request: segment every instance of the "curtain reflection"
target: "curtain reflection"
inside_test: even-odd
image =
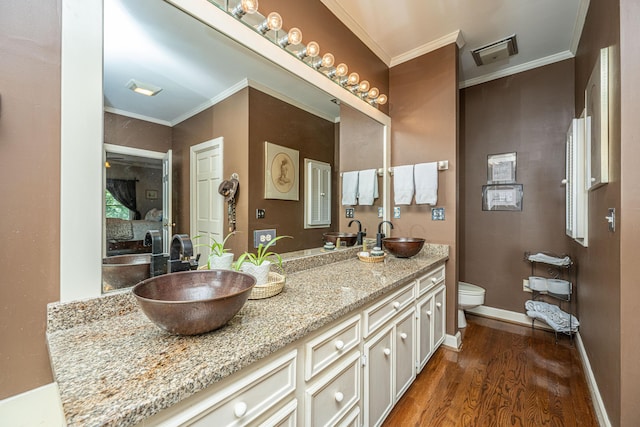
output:
[[[135,214],[133,219],[137,220],[141,219],[141,213],[137,210],[136,199],[136,180],[129,180],[106,178],[106,188],[113,196],[113,197]]]

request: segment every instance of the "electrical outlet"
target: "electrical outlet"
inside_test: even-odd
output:
[[[276,229],[267,229],[265,230],[254,230],[254,248],[257,248],[260,243],[264,245],[268,243],[276,237]],[[274,242],[273,246],[277,245]]]
[[[529,280],[527,279],[523,279],[523,291],[526,292],[532,293],[532,291],[530,287],[529,286]]]
[[[445,219],[445,208],[443,207],[439,207],[437,208],[432,208],[431,210],[432,220],[435,221],[444,221]]]

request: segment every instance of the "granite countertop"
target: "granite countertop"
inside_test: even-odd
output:
[[[268,299],[250,300],[226,326],[210,333],[197,336],[176,336],[168,334],[150,322],[138,308],[134,296],[128,291],[89,300],[51,304],[48,308],[48,327],[47,336],[52,367],[60,392],[63,408],[68,425],[107,426],[127,426],[135,424],[261,359],[407,282],[448,258],[448,245],[426,245],[421,253],[410,259],[397,259],[390,255],[383,263],[363,263],[353,256],[323,266],[287,272],[286,284],[282,293]]]

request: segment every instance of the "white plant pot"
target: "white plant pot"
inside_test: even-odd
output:
[[[240,268],[242,272],[253,275],[256,279],[256,285],[262,285],[268,283],[268,277],[270,269],[271,263],[270,261],[265,261],[260,265],[256,265],[249,262],[244,262]]]
[[[210,268],[215,269],[230,270],[233,262],[234,254],[232,253],[225,253],[221,256],[214,256],[209,259]]]

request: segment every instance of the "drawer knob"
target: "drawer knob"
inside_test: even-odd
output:
[[[433,277],[431,279],[431,283],[435,284],[437,282],[437,278]]]
[[[431,310],[427,310],[426,313],[426,315],[430,317],[432,314]]]
[[[342,340],[337,340],[335,343],[335,348],[338,350],[342,350],[344,348],[345,344]]]
[[[389,356],[391,353],[391,349],[389,348],[385,348],[383,351],[383,352],[385,356]]]
[[[400,306],[400,302],[397,301],[393,303],[393,308],[396,310],[398,310]]]
[[[343,401],[344,397],[343,393],[339,392],[336,392],[334,396],[336,401],[337,402],[339,403]]]
[[[247,404],[244,402],[238,402],[234,407],[234,415],[238,418],[239,418],[245,415],[247,411]]]
[[[442,307],[442,303],[441,302],[437,302],[436,305],[437,308],[441,308]]]
[[[403,331],[400,335],[400,338],[403,340],[407,340],[405,339],[409,336],[405,333]]]

